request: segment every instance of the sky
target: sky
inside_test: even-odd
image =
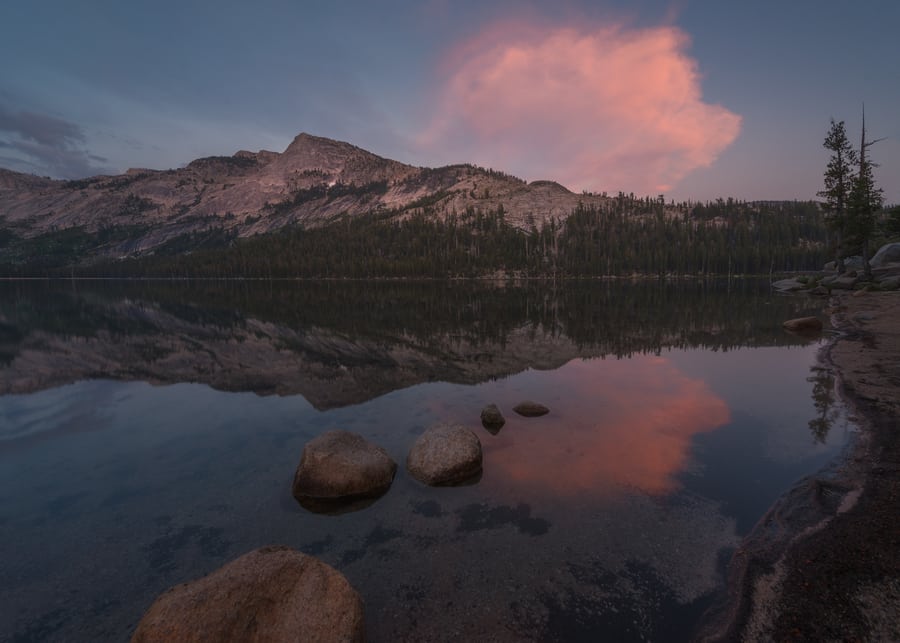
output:
[[[829,153],[821,146],[832,119],[846,121],[851,141],[858,145],[863,104],[869,139],[884,138],[869,149],[887,203],[900,203],[900,7],[898,0],[810,0],[737,2],[722,0],[406,0],[288,0],[234,1],[4,0],[0,5],[0,167],[57,178],[77,178],[135,167],[175,168],[199,157],[262,149],[282,151],[300,131],[346,141],[385,157],[424,167],[469,162],[531,180],[552,179],[575,191],[620,192],[696,200],[730,197],[749,200],[816,199]]]

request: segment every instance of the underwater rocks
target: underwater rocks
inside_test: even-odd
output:
[[[495,404],[491,404],[483,409],[481,413],[481,420],[483,427],[493,434],[498,433],[505,423],[505,418],[499,409]]]
[[[331,430],[306,443],[294,478],[292,491],[295,498],[301,503],[334,502],[338,503],[381,496],[390,487],[398,466],[384,449],[368,442],[362,436],[342,430]]]
[[[416,441],[410,451],[407,460],[407,468],[412,476],[421,482],[432,486],[460,484],[471,479],[482,472],[482,449],[480,441],[473,432],[459,425],[441,424],[426,430]]]
[[[254,550],[232,561],[205,577],[172,587],[157,598],[141,619],[131,639],[132,643],[208,641],[229,642],[259,641],[284,642],[301,640],[311,642],[341,641],[360,642],[364,640],[364,613],[362,599],[341,573],[315,558],[286,547],[276,546]]]
[[[542,416],[549,413],[549,409],[544,405],[530,401],[524,401],[514,407],[513,410],[520,415],[526,417],[535,417]]]

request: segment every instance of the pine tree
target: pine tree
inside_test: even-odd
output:
[[[826,223],[834,235],[835,266],[839,274],[843,271],[843,260],[849,224],[849,206],[850,194],[856,178],[854,167],[858,162],[858,156],[847,137],[844,121],[835,122],[832,118],[830,129],[823,144],[832,154],[827,166],[824,176],[825,190],[818,192],[819,196],[824,197],[826,201]]]
[[[865,276],[868,280],[872,278],[869,243],[875,231],[876,216],[883,204],[883,191],[875,185],[873,170],[875,164],[868,160],[867,155],[868,148],[883,139],[877,139],[873,141],[866,141],[865,113],[863,109],[861,140],[858,156],[858,170],[853,180],[848,205],[850,229],[860,242]]]

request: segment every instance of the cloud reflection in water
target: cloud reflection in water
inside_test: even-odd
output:
[[[605,360],[573,360],[552,374],[533,373],[526,394],[551,407],[551,413],[546,417],[531,419],[521,418],[507,411],[516,401],[512,391],[504,390],[502,403],[507,415],[507,424],[497,436],[481,435],[485,453],[485,483],[528,488],[529,493],[548,492],[557,495],[613,493],[624,486],[652,494],[668,494],[677,488],[676,475],[688,465],[692,438],[697,434],[712,431],[731,421],[727,404],[715,395],[704,381],[686,376],[667,358],[652,356],[636,357],[628,360],[617,361],[614,368]]]

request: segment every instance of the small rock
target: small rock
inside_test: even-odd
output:
[[[537,417],[549,413],[549,409],[545,406],[531,401],[525,401],[515,406],[513,410],[517,413],[525,417]]]
[[[777,281],[772,283],[772,287],[777,290],[784,291],[800,290],[806,288],[807,285],[794,278]]]
[[[823,326],[822,322],[816,317],[805,317],[788,320],[783,323],[783,326],[786,330],[794,332],[805,333],[819,332],[822,330]]]
[[[863,262],[862,257],[858,255],[848,257],[844,258],[844,271],[854,271],[863,269]]]
[[[813,296],[826,297],[830,295],[829,290],[823,286],[820,285],[809,291],[809,294]]]
[[[308,442],[304,448],[294,479],[292,489],[294,497],[302,504],[306,501],[349,501],[380,496],[389,488],[393,480],[397,466],[384,449],[368,442],[362,436],[341,430],[334,430],[325,433]],[[315,502],[309,508],[315,510]]]
[[[482,448],[478,437],[471,431],[459,425],[441,424],[428,429],[417,439],[410,451],[407,460],[407,468],[412,476],[421,482],[432,486],[457,484],[465,482],[478,475],[482,470]]]
[[[343,575],[325,563],[287,547],[265,547],[248,553],[202,578],[170,588],[156,599],[141,619],[131,639],[132,643],[211,641],[223,642],[266,641],[274,642],[305,641],[325,643],[331,641],[360,642],[364,640],[364,611],[361,599]]]
[[[859,283],[859,279],[854,272],[850,274],[846,274],[831,280],[829,280],[827,285],[834,289],[841,289],[852,290]]]
[[[505,419],[497,406],[492,404],[482,409],[481,416],[482,425],[490,432],[496,434],[505,423]]]

